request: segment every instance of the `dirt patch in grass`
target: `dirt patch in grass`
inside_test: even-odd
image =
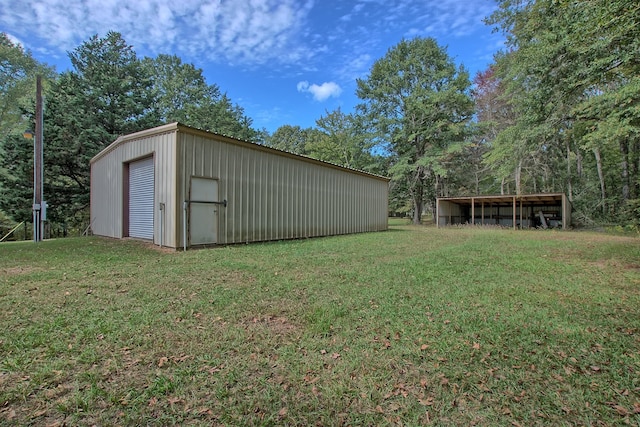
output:
[[[279,316],[265,315],[265,316],[246,318],[241,323],[242,327],[247,330],[264,329],[268,330],[271,333],[278,336],[288,336],[293,334],[301,329],[299,326],[293,324],[285,317]]]
[[[1,275],[8,276],[15,276],[33,273],[33,272],[40,271],[40,269],[26,265],[21,265],[19,266],[11,267],[0,269]]]
[[[623,265],[623,269],[633,271],[640,273],[640,265],[636,264],[628,264],[624,266]]]

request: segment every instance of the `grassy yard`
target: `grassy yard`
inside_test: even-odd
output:
[[[387,232],[176,252],[162,251],[139,242],[89,238],[0,244],[0,425],[430,425],[638,425],[640,421],[640,239],[581,232],[521,231],[475,228],[438,229],[395,224]]]

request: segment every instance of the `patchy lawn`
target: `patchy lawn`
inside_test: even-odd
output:
[[[164,252],[139,242],[89,238],[0,244],[0,424],[7,425],[434,425],[638,425],[640,421],[640,239],[599,234],[549,231],[518,231],[476,228],[439,229],[395,224],[388,232],[237,246],[182,252]]]

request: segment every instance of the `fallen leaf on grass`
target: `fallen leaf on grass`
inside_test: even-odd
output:
[[[153,397],[149,400],[148,405],[149,406],[151,407],[154,406],[158,403],[158,399],[155,397]]]
[[[421,345],[420,349],[423,351],[428,349],[429,346],[426,344],[422,344],[424,345]]]
[[[162,367],[167,363],[169,359],[166,357],[161,357],[158,361],[157,365],[159,366],[157,367]]]
[[[480,344],[476,342],[474,342],[473,347],[473,349],[478,350],[480,350]]]
[[[640,414],[640,402],[636,403],[634,403],[634,411],[633,409],[634,414]]]
[[[176,356],[175,356],[171,358],[174,362],[178,363],[179,362],[183,362],[193,357],[188,355],[187,355],[183,355],[178,357]]]
[[[287,415],[288,411],[287,407],[283,407],[278,413],[279,416],[281,417],[285,417]]]
[[[221,371],[223,366],[224,365],[219,365],[221,366],[211,367],[205,367],[208,369],[206,369],[209,374],[213,374]]]
[[[183,402],[184,401],[180,398],[174,397],[168,397],[167,400],[170,405]]]
[[[613,407],[619,415],[624,416],[625,416],[629,415],[629,411],[624,407],[620,405],[614,405]]]
[[[433,397],[429,397],[426,399],[419,399],[419,403],[425,406],[432,406],[434,402],[434,398]]]
[[[40,417],[46,414],[47,410],[45,409],[41,410],[40,410],[33,413],[32,418],[35,418]]]
[[[318,381],[320,378],[319,376],[311,375],[311,373],[309,373],[303,378],[306,383],[312,384]]]
[[[332,357],[334,360],[339,358],[342,356],[338,353],[334,353],[333,352]]]

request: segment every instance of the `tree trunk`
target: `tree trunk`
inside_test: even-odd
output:
[[[423,207],[423,202],[421,197],[414,196],[414,207],[413,224],[417,225],[421,223],[421,218]]]
[[[601,190],[602,206],[602,210],[603,214],[606,214],[606,201],[607,195],[605,181],[604,177],[601,157],[599,148],[595,147],[593,150],[596,162],[598,175],[600,183]]]
[[[421,219],[422,213],[424,206],[424,185],[420,177],[422,174],[422,170],[418,171],[419,175],[416,180],[417,181],[414,188],[412,195],[414,207],[413,220],[413,224],[421,224]]]
[[[521,194],[521,181],[522,165],[522,161],[520,160],[517,167],[516,166],[515,174],[515,178],[516,194],[519,195]]]
[[[629,200],[630,193],[629,172],[629,148],[628,141],[625,139],[620,142],[620,149],[622,156],[621,172],[622,178],[622,198],[623,202]]]
[[[570,144],[568,140],[566,140],[566,153],[567,175],[567,186],[568,198],[570,202],[573,202],[572,189],[571,165],[571,163],[570,157],[571,153]]]
[[[582,155],[580,149],[576,150],[576,165],[577,175],[580,180],[582,177],[583,172],[582,159]]]
[[[640,198],[640,141],[636,141],[632,146],[633,148],[630,154],[631,161],[630,162],[632,166],[630,173],[631,192],[630,197],[631,199]]]
[[[480,194],[480,177],[481,171],[476,165],[475,178],[475,194],[478,195]]]

